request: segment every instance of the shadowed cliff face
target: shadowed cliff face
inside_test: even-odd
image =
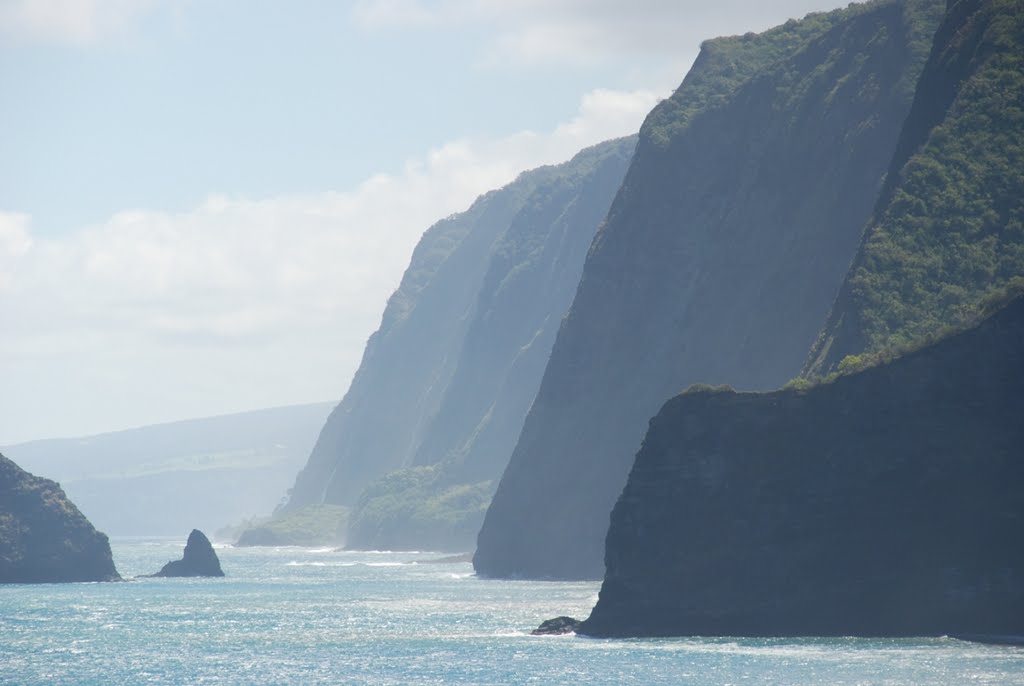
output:
[[[744,388],[765,389],[779,386],[798,372],[857,248],[886,170],[941,8],[941,2],[882,2],[810,17],[761,34],[709,41],[677,93],[651,113],[644,125],[631,168],[590,253],[569,316],[560,331],[539,392],[480,532],[474,566],[484,575],[573,578],[600,578],[607,519],[650,418],[665,399],[694,382],[727,383]]]
[[[607,538],[606,573],[598,604],[580,632],[601,636],[698,635],[1023,635],[1024,627],[1024,424],[1024,298],[1019,298],[980,325],[886,364],[802,391],[788,390],[765,394],[692,392],[671,399],[653,421],[613,515]]]
[[[291,503],[293,507],[309,502],[354,503],[347,544],[356,547],[471,549],[496,480],[508,459],[540,381],[558,327],[575,293],[586,252],[620,185],[636,142],[634,136],[589,147],[564,164],[529,171],[508,187],[483,196],[469,211],[441,222],[424,235],[399,289],[389,302],[380,330],[371,338],[361,366],[346,397],[329,418],[309,462],[297,480]]]
[[[803,373],[821,376],[835,370],[844,358],[907,342],[970,316],[984,297],[1024,274],[1024,14],[1017,0],[963,0],[953,4],[939,29],[899,141],[884,190],[860,250]]]
[[[25,472],[10,460],[0,454],[0,583],[34,583],[120,580],[112,559],[108,537],[97,531],[66,496],[57,483]]]

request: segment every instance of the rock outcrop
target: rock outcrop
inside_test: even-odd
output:
[[[561,635],[575,632],[579,629],[581,622],[571,617],[565,616],[561,616],[543,621],[535,630],[531,631],[531,635]]]
[[[194,529],[189,536],[184,551],[182,559],[169,562],[158,572],[149,576],[156,577],[224,577],[219,560],[209,540],[201,531]]]
[[[730,384],[743,389],[775,389],[798,373],[854,257],[879,192],[944,4],[939,0],[909,0],[905,2],[874,2],[790,22],[767,32],[708,41],[680,88],[651,113],[642,127],[632,165],[589,254],[572,308],[558,335],[538,393],[480,532],[474,566],[481,575],[600,579],[609,512],[622,489],[649,419],[667,399],[693,383]]]
[[[700,391],[674,397],[654,419],[612,516],[606,551],[607,570],[598,603],[579,631],[594,636],[716,635],[915,635],[1024,636],[1024,388],[1024,297],[1019,297],[978,326],[883,364],[803,390],[784,390],[764,394]]]
[[[30,474],[0,454],[0,583],[40,583],[106,581],[121,580],[114,566],[108,537],[97,530],[68,498],[56,482]]]

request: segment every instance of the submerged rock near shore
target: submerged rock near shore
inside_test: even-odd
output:
[[[540,624],[538,628],[532,631],[530,635],[559,635],[577,632],[581,622],[569,616],[559,616],[554,618],[546,620]]]
[[[6,457],[0,454],[0,583],[33,583],[115,581],[120,579],[113,562],[108,537],[97,530],[68,498],[56,482],[30,474]]]
[[[211,577],[224,577],[219,560],[208,538],[199,529],[194,529],[189,536],[182,559],[169,562],[158,572],[151,577],[194,577],[198,576]]]

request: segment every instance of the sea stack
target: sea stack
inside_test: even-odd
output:
[[[0,454],[0,583],[38,583],[112,581],[121,580],[114,566],[108,537],[96,529],[68,498],[56,482],[30,474]]]
[[[199,529],[193,529],[189,536],[184,550],[183,559],[169,562],[158,572],[152,577],[224,577],[219,560],[208,538]]]

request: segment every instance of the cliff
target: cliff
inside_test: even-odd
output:
[[[0,454],[0,583],[41,583],[121,580],[114,565],[107,536],[97,531],[64,493],[58,484],[48,479],[37,477],[23,470],[10,460]]]
[[[590,251],[571,310],[558,335],[539,390],[480,531],[474,565],[482,575],[599,579],[608,514],[622,488],[648,420],[665,400],[693,382],[726,383],[749,389],[777,388],[799,370],[855,254],[880,189],[942,9],[940,1],[876,2],[793,21],[764,33],[708,41],[680,88],[647,117],[627,176]]]
[[[471,549],[498,476],[507,461],[536,391],[559,325],[575,292],[587,250],[622,180],[636,140],[632,136],[584,150],[567,163],[526,172],[511,185],[482,197],[465,213],[445,220],[424,234],[400,288],[389,303],[380,329],[371,339],[350,391],[329,419],[293,493],[291,507],[318,498],[327,503],[353,503],[347,543],[350,547]]]
[[[962,0],[953,4],[940,27],[892,161],[887,184],[853,266],[839,294],[821,336],[810,353],[804,373],[811,376],[833,372],[844,359],[908,342],[970,317],[986,296],[1006,286],[1012,278],[1024,276],[1024,12],[1015,0]]]
[[[429,422],[408,469],[368,485],[354,509],[348,543],[349,547],[471,550],[496,483],[512,451],[538,387],[558,329],[576,291],[587,250],[623,179],[635,142],[633,137],[596,146],[557,168],[527,198],[492,251],[467,324],[456,365],[437,412]]]
[[[884,364],[810,388],[761,394],[705,391],[678,395],[653,419],[626,486],[614,509],[607,537],[606,574],[597,606],[579,631],[597,636],[704,635],[1024,635],[1024,451],[1024,297],[1019,297],[978,326]]]

